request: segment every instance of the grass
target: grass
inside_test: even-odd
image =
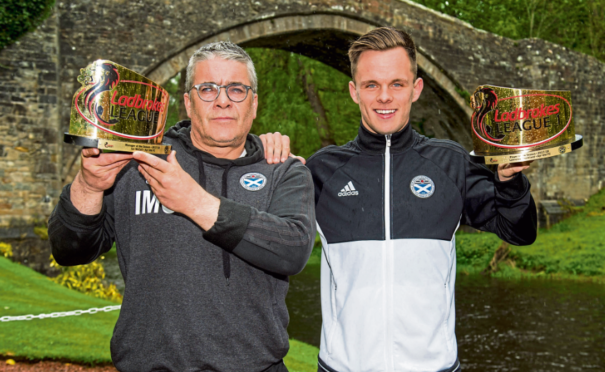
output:
[[[110,362],[109,341],[119,312],[112,312],[52,319],[8,322],[0,322],[0,354],[19,358],[35,360],[48,359],[60,359],[90,364]],[[0,257],[0,312],[1,316],[48,313],[108,306],[116,303],[91,297],[58,285],[46,277],[26,267],[12,262],[4,257]]]
[[[14,359],[39,360],[58,360],[86,364],[102,364],[111,363],[109,345],[114,326],[119,314],[119,310],[107,313],[87,314],[62,318],[24,321],[0,322],[0,355]],[[4,257],[0,257],[0,316],[48,313],[108,306],[116,303],[88,296],[55,283],[44,276],[26,267],[12,262]],[[318,348],[295,340],[290,340],[290,351],[284,361],[291,372],[316,372]]]
[[[511,250],[506,260],[500,264],[498,272],[494,276],[506,278],[535,277],[605,281],[605,188],[592,196],[584,207],[576,209],[573,216],[553,226],[550,230],[540,229],[536,242],[529,246],[510,246]],[[502,242],[498,237],[489,233],[469,234],[458,232],[457,237],[457,250],[458,272],[465,274],[480,272],[487,267],[496,250]]]
[[[317,366],[319,350],[317,347],[307,344],[303,342],[291,339],[290,342],[290,351],[284,359],[284,362],[290,372],[317,372]]]

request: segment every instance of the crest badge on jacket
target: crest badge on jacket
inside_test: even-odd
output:
[[[240,183],[243,188],[250,191],[258,191],[265,187],[267,180],[265,176],[259,173],[248,173],[243,175],[240,179]]]
[[[435,184],[429,177],[422,175],[414,177],[410,185],[411,190],[414,195],[420,198],[428,198],[433,195],[435,188]]]

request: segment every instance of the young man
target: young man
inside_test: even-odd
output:
[[[99,154],[98,149],[83,149],[82,167],[72,184],[66,187],[49,223],[49,234],[55,259],[62,265],[88,264],[117,243],[119,263],[126,285],[122,308],[111,342],[112,360],[119,371],[272,371],[287,371],[282,360],[289,348],[287,329],[288,315],[285,303],[289,276],[303,270],[312,248],[315,232],[312,180],[308,170],[298,161],[291,159],[282,164],[270,165],[265,162],[260,139],[248,134],[257,110],[256,77],[251,58],[237,45],[222,42],[202,46],[190,59],[187,71],[185,102],[190,120],[181,122],[167,133],[165,139],[175,150],[165,160],[147,153],[121,154]]]
[[[361,122],[357,138],[342,147],[330,146],[319,151],[306,162],[314,179],[317,222],[323,245],[321,276],[322,315],[323,320],[319,364],[319,371],[358,372],[385,371],[459,371],[455,333],[454,287],[456,274],[455,232],[460,223],[493,233],[515,245],[531,244],[536,238],[536,210],[527,179],[520,173],[529,165],[509,164],[500,166],[496,174],[470,161],[468,153],[457,143],[445,140],[429,139],[418,134],[408,125],[412,104],[421,95],[423,80],[417,77],[416,51],[413,39],[404,32],[391,28],[378,28],[359,38],[349,49],[353,81],[349,83],[351,97],[360,106]],[[279,152],[281,136],[269,135],[264,140]]]

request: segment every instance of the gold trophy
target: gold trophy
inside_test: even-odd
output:
[[[483,85],[478,87],[471,98],[471,106],[474,111],[471,120],[474,150],[470,154],[473,161],[488,164],[513,163],[540,159],[568,153],[583,146],[583,137],[576,134],[572,115],[571,95],[569,91],[546,91],[510,88]]]
[[[64,134],[64,142],[81,146],[98,148],[106,152],[113,151],[127,152],[142,151],[155,154],[168,154],[172,146],[161,144],[167,116],[169,95],[160,85],[129,69],[107,60],[97,60],[81,70],[77,80],[82,85],[73,96],[69,132]]]

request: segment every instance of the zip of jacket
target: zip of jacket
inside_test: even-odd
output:
[[[393,292],[393,248],[391,242],[391,187],[390,183],[391,177],[391,155],[390,151],[392,134],[388,134],[384,136],[386,140],[384,164],[385,169],[384,176],[384,199],[385,221],[385,235],[383,261],[383,277],[385,289],[383,299],[384,305],[383,307],[385,323],[385,343],[384,354],[386,370],[388,372],[393,370],[393,353],[392,342],[393,340],[391,319],[393,304],[392,296],[386,295]]]

